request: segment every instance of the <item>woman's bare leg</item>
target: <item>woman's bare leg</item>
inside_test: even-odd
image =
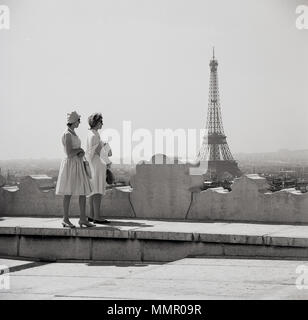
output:
[[[71,195],[64,195],[63,203],[64,215],[64,219],[63,217],[64,222],[69,222],[69,209],[70,205]]]
[[[94,219],[96,220],[100,220],[100,211],[101,201],[102,195],[100,194],[95,194],[94,196],[93,194],[94,213]]]
[[[89,217],[93,219],[94,219],[94,206],[93,202],[94,202],[93,196],[94,195],[90,196],[89,200],[90,208]]]
[[[84,222],[85,221],[87,221],[86,216],[86,196],[81,195],[79,196],[79,200],[80,216],[80,220]]]

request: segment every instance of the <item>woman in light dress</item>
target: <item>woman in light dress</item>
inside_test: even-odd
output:
[[[69,209],[70,201],[72,196],[79,196],[80,217],[79,224],[80,226],[91,227],[96,226],[88,221],[87,222],[86,213],[86,196],[90,194],[92,190],[92,188],[84,166],[83,160],[85,153],[81,146],[81,142],[74,130],[79,127],[80,121],[80,115],[75,111],[67,115],[67,128],[62,137],[62,142],[66,156],[68,157],[62,160],[56,187],[56,194],[64,196],[63,202],[64,214],[64,218],[62,223],[63,227],[75,228],[75,226],[69,221]]]
[[[102,197],[106,191],[106,173],[107,165],[103,158],[102,159],[100,155],[104,145],[98,132],[102,128],[103,124],[103,118],[101,113],[94,113],[88,118],[88,122],[90,127],[87,139],[86,156],[89,162],[92,176],[91,183],[93,189],[90,198],[90,214],[89,221],[92,221],[98,224],[111,223],[105,219],[100,219],[100,209]]]

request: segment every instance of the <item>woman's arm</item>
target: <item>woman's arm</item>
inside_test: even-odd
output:
[[[97,154],[99,155],[100,151],[99,147],[100,143],[99,139],[95,134],[88,136],[87,145],[87,152],[86,150],[87,156],[90,160],[91,159]]]
[[[82,148],[73,149],[72,145],[72,141],[71,136],[69,133],[65,133],[64,139],[65,149],[66,153],[68,157],[72,157],[79,154],[83,156],[84,154],[84,152]]]
[[[102,143],[99,143],[99,144],[95,150],[95,153],[100,156],[100,155],[102,148]]]
[[[108,157],[111,157],[112,155],[112,150],[108,142],[105,142],[104,144],[105,152],[108,152]]]

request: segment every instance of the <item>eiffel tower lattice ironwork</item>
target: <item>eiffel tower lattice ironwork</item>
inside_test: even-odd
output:
[[[207,163],[208,172],[215,174],[218,179],[221,179],[225,173],[234,177],[240,176],[242,174],[237,164],[232,155],[226,140],[226,136],[224,132],[221,113],[218,80],[218,74],[217,70],[218,66],[218,62],[215,58],[215,53],[213,47],[213,56],[210,62],[210,80],[209,91],[208,110],[206,127],[207,133],[204,138],[203,143],[197,157],[198,161],[206,161]]]

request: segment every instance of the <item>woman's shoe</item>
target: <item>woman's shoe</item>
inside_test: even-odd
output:
[[[93,218],[89,217],[87,217],[88,221],[90,222],[94,222]]]
[[[68,222],[62,221],[62,226],[65,227],[71,228],[75,228],[75,224],[74,226],[71,222]]]
[[[95,227],[95,224],[90,223],[92,222],[86,221],[79,221],[78,223],[81,228],[84,227]]]

